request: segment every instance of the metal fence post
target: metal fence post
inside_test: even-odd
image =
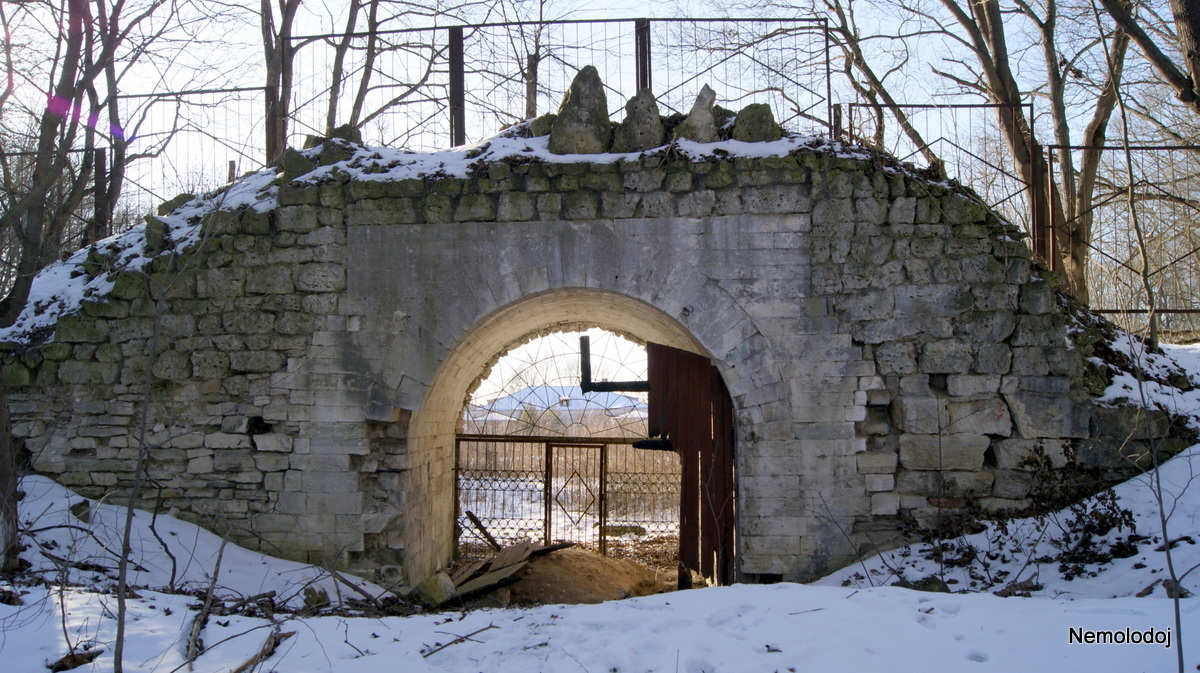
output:
[[[652,77],[650,47],[650,19],[636,19],[635,24],[635,48],[636,70],[636,90],[652,89]]]
[[[448,28],[449,66],[449,108],[451,139],[451,146],[459,146],[466,143],[465,117],[465,82],[464,59],[464,38],[463,27],[457,26]]]

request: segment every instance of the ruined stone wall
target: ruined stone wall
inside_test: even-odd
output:
[[[302,177],[314,166],[346,158],[334,145],[293,157],[275,208],[206,215],[202,244],[160,259],[146,273],[114,272],[115,288],[59,322],[49,343],[8,347],[3,373],[10,386],[15,433],[29,450],[33,467],[92,497],[115,496],[130,486],[144,413],[150,486],[143,505],[168,508],[216,529],[231,528],[241,544],[298,558],[387,573],[405,565],[408,582],[447,560],[453,514],[453,431],[468,386],[488,360],[525,333],[583,323],[630,331],[627,319],[645,327],[639,338],[678,333],[716,361],[737,408],[738,567],[746,575],[809,578],[894,541],[901,517],[927,522],[974,502],[992,510],[1026,505],[1031,478],[1024,460],[1039,448],[1061,462],[1063,442],[1087,436],[1091,404],[1072,381],[1081,371],[1050,287],[1032,274],[1029,251],[1015,230],[970,198],[875,162],[804,149],[780,157],[688,160],[661,154],[607,163],[496,163],[476,166],[471,177],[394,180],[353,179],[335,170],[313,183]],[[109,273],[120,261],[95,259],[85,273]],[[479,329],[500,314],[511,327]],[[543,297],[527,311],[503,311]]]

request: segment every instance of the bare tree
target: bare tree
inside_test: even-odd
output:
[[[272,163],[277,160],[287,145],[288,123],[292,91],[295,48],[291,38],[297,12],[300,8],[301,0],[267,0],[260,0],[260,21],[266,71],[264,95],[265,105],[265,117],[266,163]]]

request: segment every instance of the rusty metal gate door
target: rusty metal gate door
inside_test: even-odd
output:
[[[734,572],[734,433],[732,401],[718,372],[707,357],[650,342],[647,347],[649,388],[648,426],[650,436],[667,439],[679,455],[681,463],[680,528],[680,576],[683,583],[685,567],[721,584],[731,583]]]

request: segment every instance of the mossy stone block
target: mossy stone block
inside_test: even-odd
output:
[[[455,212],[455,219],[460,222],[494,221],[496,217],[495,205],[489,196],[482,194],[468,194],[461,198]]]
[[[96,317],[119,319],[128,317],[129,313],[129,304],[122,301],[98,301],[87,300],[80,303],[81,307],[85,315]]]
[[[27,386],[33,383],[35,377],[33,371],[20,362],[14,361],[5,363],[0,372],[0,377],[7,388],[17,388]]]
[[[363,180],[348,183],[345,188],[346,198],[349,201],[355,201],[365,199],[376,199],[388,197],[389,183],[373,180],[369,181]]]
[[[109,294],[114,298],[127,300],[139,298],[147,295],[147,276],[143,273],[127,271],[120,271],[112,275],[113,287]]]
[[[204,236],[211,237],[221,236],[231,234],[237,232],[238,214],[228,211],[215,211],[207,214],[201,219],[201,231]]]
[[[430,223],[446,223],[452,221],[454,213],[455,203],[453,198],[444,194],[433,194],[424,199],[423,212],[426,221]]]
[[[72,350],[71,344],[60,342],[53,342],[43,346],[40,350],[43,360],[59,361],[64,360],[70,357]]]
[[[426,192],[426,186],[423,180],[413,178],[409,178],[386,183],[388,196],[399,197],[408,197],[410,198],[423,196]]]
[[[101,343],[106,341],[109,335],[109,325],[105,319],[75,314],[60,317],[55,327],[55,340],[65,343]]]
[[[468,186],[468,181],[461,178],[442,178],[433,183],[430,188],[430,193],[456,196],[465,193]]]
[[[195,198],[195,195],[191,193],[181,193],[159,205],[156,211],[158,215],[163,216],[172,212],[181,206]]]
[[[247,209],[240,214],[239,219],[239,229],[243,234],[252,235],[266,235],[270,233],[271,229],[271,218],[270,214]]]
[[[312,171],[315,167],[314,163],[311,159],[290,147],[285,149],[276,165],[280,172],[280,176],[284,182],[289,182]]]

